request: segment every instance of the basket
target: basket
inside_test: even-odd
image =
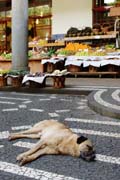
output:
[[[115,71],[115,67],[117,66],[113,65],[109,64],[110,65],[107,65],[108,72],[114,72]]]
[[[67,65],[67,70],[70,72],[80,72],[80,66],[73,65],[69,65],[68,67]]]
[[[11,85],[14,87],[21,87],[22,85],[22,79],[24,78],[17,76],[19,77],[11,77]]]
[[[45,87],[46,83],[45,79],[42,84],[41,82],[41,84],[33,81],[29,81],[29,87],[32,88],[40,88]]]
[[[54,71],[55,69],[55,65],[53,63],[49,63],[48,61],[47,66],[47,72],[50,73]]]
[[[8,86],[7,85],[7,78],[3,76],[0,76],[0,87]]]
[[[53,77],[53,87],[59,89],[60,88],[64,88],[65,86],[65,76],[57,76]]]
[[[98,68],[90,65],[89,68],[89,72],[97,72]]]

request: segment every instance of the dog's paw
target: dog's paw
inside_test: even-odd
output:
[[[8,139],[10,141],[15,139],[13,134],[11,134],[13,133],[9,134]]]
[[[28,158],[29,157],[25,156],[20,160],[19,165],[21,166],[27,163],[28,162]]]
[[[17,161],[21,161],[24,157],[24,154],[22,153],[23,154],[19,154],[16,159]]]

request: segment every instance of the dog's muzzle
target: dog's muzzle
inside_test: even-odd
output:
[[[95,160],[96,154],[95,156],[95,151],[90,151],[86,152],[80,152],[80,157],[85,160],[87,161],[91,161]]]

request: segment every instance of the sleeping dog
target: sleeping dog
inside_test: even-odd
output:
[[[20,165],[23,165],[34,160],[43,155],[51,154],[55,154],[70,155],[76,157],[80,157],[84,159],[85,160],[90,161],[95,159],[95,151],[92,142],[87,138],[83,136],[79,136],[71,131],[67,126],[55,120],[45,120],[36,124],[31,128],[27,130],[17,133],[13,133],[9,135],[9,140],[12,140],[20,138],[35,138],[39,139],[39,140],[31,149],[26,152],[22,153],[17,156],[17,162],[18,160]]]

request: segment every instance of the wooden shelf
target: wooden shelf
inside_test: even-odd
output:
[[[65,46],[65,42],[63,40],[63,42],[49,43],[43,44],[45,45],[41,45],[38,43],[29,43],[29,48],[40,47],[54,47]]]
[[[54,43],[48,43],[43,46],[50,47],[61,46],[65,46],[65,42],[58,42]]]
[[[74,37],[68,37],[64,38],[64,41],[71,41],[84,40],[89,40],[102,39],[107,39],[116,38],[117,33],[113,33],[113,34],[104,35],[100,35],[88,36]]]
[[[102,75],[110,75],[116,78],[117,75],[120,75],[120,73],[118,72],[114,72],[116,71],[112,72],[106,71],[108,72],[71,72],[70,75],[74,75],[75,77],[80,76],[97,76],[102,77]]]

